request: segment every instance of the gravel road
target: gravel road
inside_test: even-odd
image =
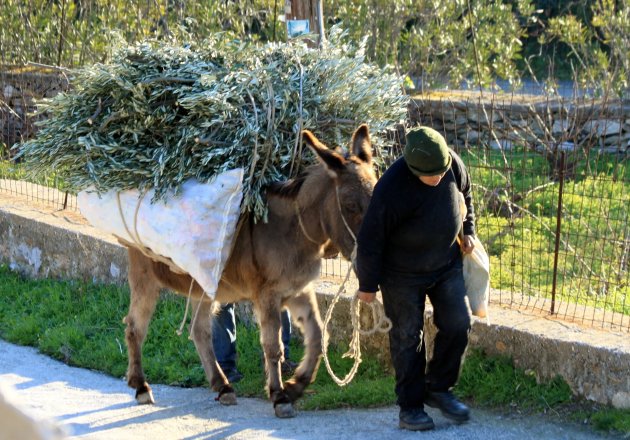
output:
[[[472,420],[465,425],[454,425],[432,409],[427,410],[436,422],[436,429],[429,432],[411,432],[398,429],[398,410],[395,406],[373,409],[347,409],[324,411],[300,411],[295,418],[281,420],[274,417],[271,404],[265,400],[241,397],[237,406],[224,407],[214,401],[214,394],[203,388],[188,389],[159,385],[153,386],[156,405],[137,406],[131,392],[123,380],[92,371],[71,367],[42,355],[32,348],[17,346],[0,340],[0,384],[13,390],[19,404],[33,417],[55,420],[71,438],[112,440],[127,439],[139,440],[198,439],[332,439],[339,440],[362,439],[458,439],[501,440],[516,439],[557,440],[562,439],[579,440],[609,438],[591,433],[577,426],[555,423],[544,417],[507,416],[495,412],[473,409]],[[14,440],[3,429],[2,416],[0,412],[0,440]]]

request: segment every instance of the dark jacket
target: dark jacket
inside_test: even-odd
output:
[[[440,270],[459,257],[460,252],[456,237],[462,225],[459,203],[459,190],[463,193],[468,212],[463,226],[464,234],[474,235],[474,215],[472,204],[470,177],[461,159],[454,151],[450,150],[453,159],[451,168],[435,188],[421,182],[408,168],[404,158],[400,158],[386,171],[377,184],[357,238],[358,246],[356,266],[360,290],[367,292],[376,292],[380,283],[386,280],[401,281],[412,279]]]

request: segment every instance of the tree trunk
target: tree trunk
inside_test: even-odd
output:
[[[286,0],[287,10],[290,5],[290,11],[286,15],[287,20],[309,20],[310,31],[318,35],[318,46],[322,45],[324,38],[323,7],[323,0]]]

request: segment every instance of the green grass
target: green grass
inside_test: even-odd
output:
[[[538,153],[518,149],[506,153],[505,160],[497,151],[483,150],[466,150],[462,155],[470,170],[474,188],[477,230],[490,255],[492,287],[500,290],[551,298],[559,191],[559,184],[551,178],[550,164]],[[562,226],[560,237],[556,296],[557,300],[609,310],[630,316],[630,285],[625,267],[625,243],[628,233],[628,215],[630,168],[626,162],[613,155],[597,155],[593,152],[590,157],[575,157],[570,153],[567,162],[576,164],[565,180],[563,191]],[[515,202],[518,206],[516,215],[510,217],[507,213],[505,200],[516,194],[522,195]]]
[[[460,396],[470,399],[483,406],[494,407],[501,407],[506,405],[515,406],[525,409],[540,411],[570,402],[572,398],[572,393],[569,387],[563,379],[558,377],[549,382],[542,385],[538,384],[534,374],[514,368],[510,359],[506,357],[486,357],[479,351],[475,350],[468,354],[466,361],[467,366],[463,369],[457,389]]]
[[[67,191],[67,186],[57,172],[52,172],[47,175],[43,175],[33,176],[27,173],[24,166],[21,164],[6,160],[1,159],[2,155],[0,151],[0,179],[22,180],[41,185],[57,189],[61,191]]]
[[[96,285],[84,282],[28,279],[0,265],[0,338],[17,344],[34,346],[44,353],[68,364],[100,371],[116,377],[124,377],[127,359],[122,318],[127,312],[129,295],[128,288],[109,285]],[[475,407],[497,408],[506,411],[546,412],[551,409],[559,414],[565,406],[575,404],[567,384],[560,377],[548,383],[538,384],[532,374],[514,368],[510,359],[502,357],[488,357],[477,351],[471,351],[467,356],[456,392]],[[187,339],[187,335],[177,336],[176,332],[183,315],[185,299],[164,293],[151,323],[143,354],[144,369],[150,382],[189,387],[208,386],[205,376],[192,342]],[[371,356],[365,356],[355,379],[347,387],[339,387],[331,380],[322,362],[316,381],[308,388],[307,393],[299,402],[299,407],[305,410],[351,407],[375,407],[395,404],[394,379],[387,368]],[[240,396],[264,397],[264,374],[261,362],[262,356],[257,329],[239,325],[237,332],[238,367],[245,378],[234,386]],[[581,413],[579,420],[589,419],[595,428],[630,433],[630,412],[600,408],[596,411]],[[341,357],[346,347],[332,347],[329,352],[331,364],[337,376],[345,376],[353,361]],[[292,338],[292,358],[299,359],[303,353],[299,338]]]

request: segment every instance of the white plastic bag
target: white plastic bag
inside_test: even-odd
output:
[[[467,254],[462,254],[463,262],[463,275],[470,308],[474,316],[483,317],[487,317],[487,311],[489,296],[489,289],[490,273],[489,258],[482,244],[477,237],[474,237],[474,248],[472,252]]]
[[[474,248],[472,252],[468,254],[462,253],[463,267],[463,275],[466,291],[470,308],[473,315],[483,318],[487,318],[487,310],[489,298],[490,268],[489,256],[479,239],[475,236],[473,239],[474,244]],[[461,217],[463,222],[466,216],[467,210],[463,194],[460,191],[459,196]]]
[[[153,254],[169,258],[176,266],[191,275],[210,297],[214,298],[224,267],[229,255],[239,217],[242,192],[243,168],[238,168],[218,175],[210,183],[200,183],[193,179],[186,181],[181,187],[178,195],[167,195],[166,200],[151,203],[154,191],[150,190],[143,195],[137,190],[119,192],[111,191],[100,195],[93,191],[87,190],[79,192],[77,201],[80,211],[92,225],[114,235],[139,248],[149,249]]]

